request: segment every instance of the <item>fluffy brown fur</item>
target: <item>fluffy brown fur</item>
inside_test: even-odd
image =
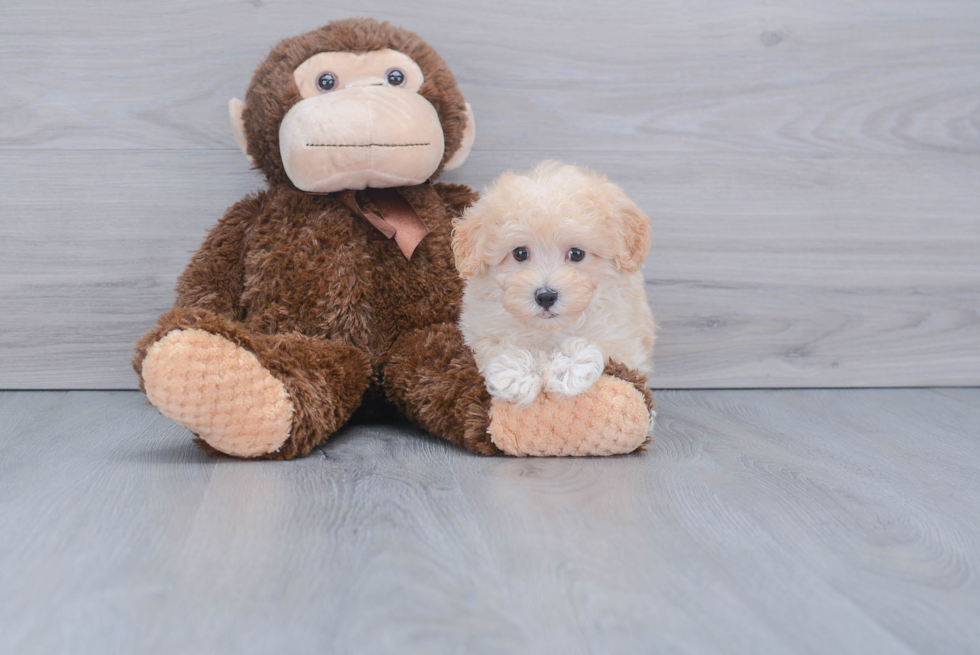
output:
[[[171,331],[198,329],[223,338],[249,352],[283,385],[295,409],[288,437],[278,449],[260,457],[283,460],[307,454],[334,433],[362,404],[390,403],[420,427],[478,454],[499,454],[488,434],[490,399],[471,354],[457,328],[462,286],[451,252],[452,223],[477,197],[468,187],[433,183],[399,189],[431,231],[408,261],[393,243],[333,195],[312,195],[295,189],[282,169],[277,138],[279,122],[298,97],[291,71],[316,52],[344,50],[362,52],[389,47],[414,57],[427,77],[421,93],[436,107],[445,129],[445,164],[461,144],[465,107],[451,72],[433,49],[412,33],[366,19],[335,22],[319,30],[280,43],[257,70],[247,96],[245,123],[249,153],[269,180],[270,188],[235,203],[212,230],[178,281],[176,304],[139,343],[133,363],[143,386],[143,365],[148,351]],[[202,385],[217,383],[202,379],[187,384],[189,397]],[[629,370],[613,372],[632,381]]]
[[[404,408],[408,418],[437,435],[441,435],[458,445],[480,454],[491,455],[500,454],[500,450],[487,438],[490,398],[470,350],[463,342],[462,335],[455,324],[445,323],[411,332],[400,339],[393,350],[385,373],[391,399],[400,407]]]
[[[468,187],[437,184],[400,189],[431,230],[410,260],[402,256],[394,244],[333,196],[309,195],[280,184],[234,205],[212,231],[177,283],[177,303],[138,344],[134,365],[139,374],[148,348],[172,330],[198,328],[218,335],[251,352],[287,388],[296,410],[292,431],[284,447],[268,457],[286,459],[306,454],[340,427],[357,408],[366,392],[373,398],[387,395],[415,423],[476,452],[495,453],[485,434],[489,401],[474,363],[456,328],[462,284],[452,262],[450,243],[452,221],[476,196]],[[483,426],[444,417],[464,405],[470,397],[474,415],[482,414]],[[390,359],[412,363],[408,372],[393,366],[394,374],[386,375],[385,369]],[[441,365],[447,356],[458,361],[456,368]],[[419,380],[429,367],[433,372],[428,379]]]

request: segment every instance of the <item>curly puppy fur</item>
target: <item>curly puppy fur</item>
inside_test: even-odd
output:
[[[597,381],[607,360],[615,360],[646,374],[651,371],[655,326],[645,295],[643,278],[639,270],[650,247],[650,219],[614,184],[605,177],[581,167],[545,161],[526,174],[505,173],[486,189],[480,199],[457,221],[453,246],[458,268],[467,276],[460,326],[494,398],[528,405],[542,390],[563,395],[578,395]],[[546,305],[537,300],[542,292],[549,293]]]

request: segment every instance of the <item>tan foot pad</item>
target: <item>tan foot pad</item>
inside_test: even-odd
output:
[[[494,444],[508,454],[516,456],[582,456],[624,454],[634,451],[646,441],[650,423],[650,416],[642,395],[628,382],[609,376],[603,376],[585,393],[575,396],[562,396],[542,393],[530,406],[518,407],[513,404],[494,400],[491,404],[489,433]]]
[[[147,398],[164,415],[192,431],[218,451],[238,457],[255,457],[279,450],[290,434],[293,408],[283,384],[269,373],[253,354],[222,337],[197,329],[172,331],[150,348],[143,363],[142,372]]]

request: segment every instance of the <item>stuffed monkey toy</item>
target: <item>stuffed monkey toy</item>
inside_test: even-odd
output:
[[[138,344],[133,364],[148,399],[159,411],[196,434],[203,449],[241,458],[288,459],[305,455],[328,440],[358,410],[395,410],[429,432],[478,454],[607,454],[634,450],[644,442],[652,401],[643,376],[613,362],[589,392],[557,401],[544,397],[525,409],[493,402],[457,327],[462,285],[451,251],[452,223],[476,198],[467,186],[432,183],[441,172],[458,167],[467,157],[476,134],[473,115],[447,65],[432,47],[413,33],[370,19],[335,21],[315,31],[280,42],[255,72],[244,103],[233,99],[229,106],[235,137],[255,168],[265,175],[269,187],[235,203],[213,229],[178,280],[176,304]],[[536,443],[553,443],[556,430],[568,446],[561,452],[541,452]]]

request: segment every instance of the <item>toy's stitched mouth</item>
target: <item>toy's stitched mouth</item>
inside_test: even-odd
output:
[[[361,148],[374,147],[395,148],[418,147],[422,147],[431,145],[431,143],[427,142],[425,143],[393,144],[376,143],[364,144],[332,144],[310,143],[305,143],[306,147],[324,147],[347,148]]]

